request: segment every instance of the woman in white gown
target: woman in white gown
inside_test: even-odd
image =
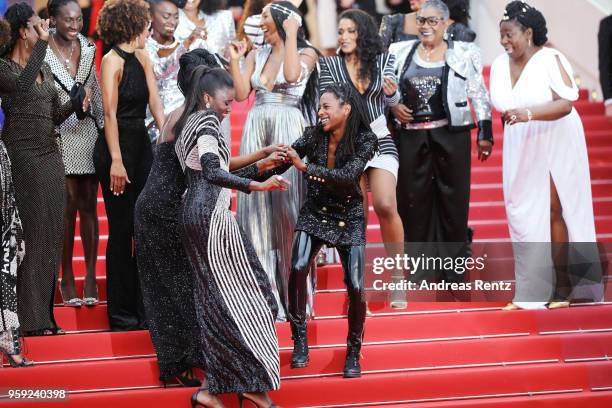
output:
[[[506,211],[515,258],[516,290],[514,301],[505,309],[528,308],[542,308],[550,301],[549,308],[567,307],[569,298],[567,273],[561,275],[558,268],[568,267],[568,243],[592,243],[596,241],[587,150],[582,122],[571,102],[578,100],[578,91],[569,62],[559,51],[542,46],[547,42],[545,19],[539,11],[520,1],[513,1],[507,5],[504,17],[500,25],[501,43],[506,52],[492,63],[490,84],[492,101],[505,123],[503,151],[503,188]],[[577,245],[589,255],[597,257],[595,245]],[[557,272],[557,287],[554,291],[553,271]]]

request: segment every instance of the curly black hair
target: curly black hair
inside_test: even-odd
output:
[[[301,107],[302,112],[307,120],[314,121],[316,117],[318,73],[315,69],[311,74],[307,83],[305,91],[302,98]],[[275,24],[278,33],[283,42],[286,40],[286,33],[283,27],[283,22],[288,18],[287,14],[272,7],[270,11],[271,16]],[[301,26],[297,34],[297,44],[298,48],[311,48],[320,56],[320,52],[306,40],[304,30]],[[302,16],[301,12],[289,1],[279,1],[273,3],[290,10],[300,16]]]
[[[354,140],[357,135],[365,131],[370,131],[370,127],[367,118],[368,117],[367,108],[362,98],[352,86],[347,83],[334,83],[329,85],[323,90],[321,94],[330,93],[336,97],[341,105],[348,104],[351,106],[351,111],[347,119],[344,137],[347,142],[339,147],[343,149],[342,153],[353,155],[355,152],[355,144]]]
[[[357,42],[356,53],[360,62],[360,69],[358,73],[359,80],[367,80],[375,77],[377,65],[377,56],[384,52],[383,44],[374,18],[364,11],[357,9],[353,9],[342,12],[338,20],[348,19],[354,22],[357,32]],[[344,56],[341,50],[339,55]]]
[[[459,23],[463,24],[467,26],[469,21],[471,17],[469,13],[470,4],[470,0],[443,0],[449,9],[450,17],[453,21]]]
[[[3,40],[0,44],[0,56],[4,56],[8,54],[12,51],[20,37],[19,34],[19,29],[27,27],[29,19],[35,14],[33,9],[25,2],[14,4],[7,9],[4,16],[4,19],[10,27],[10,35],[2,34]]]
[[[132,41],[138,37],[148,26],[150,22],[150,15],[149,8],[143,0],[108,0],[101,9],[97,21],[97,31],[103,41],[109,45],[115,45]]]
[[[76,3],[77,5],[79,4],[77,0],[49,0],[47,3],[47,11],[49,16],[52,17],[57,17],[57,13],[58,14],[60,9],[65,5],[72,2]]]
[[[533,42],[535,46],[541,46],[548,42],[546,21],[542,13],[533,7],[522,1],[512,1],[506,5],[503,21],[499,22],[513,21],[517,22],[523,31],[531,28],[533,32]]]

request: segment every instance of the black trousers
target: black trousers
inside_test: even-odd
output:
[[[456,257],[469,255],[467,223],[469,211],[471,156],[471,140],[469,131],[450,133],[446,127],[427,130],[398,130],[396,139],[400,164],[398,173],[397,196],[398,212],[403,222],[406,253],[412,256]],[[424,271],[411,277],[418,281],[422,279],[435,280],[443,279],[456,281],[463,279],[463,275],[441,270]]]
[[[470,152],[471,141],[469,131],[450,133],[447,127],[428,130],[399,130],[397,140],[400,166],[398,174],[397,195],[398,211],[404,225],[405,242],[465,242],[467,237],[467,226],[469,206],[471,157]]]
[[[111,158],[103,134],[99,137],[94,152],[94,161],[104,200],[108,219],[109,233],[106,255],[107,301],[108,318],[112,330],[130,330],[142,328],[146,325],[133,242],[134,232],[134,210],[136,201],[146,182],[152,163],[152,151],[150,141],[144,124],[141,120],[139,123],[131,123],[119,122],[119,139],[123,163],[131,183],[127,184],[123,194],[116,197],[110,189],[110,174]]]
[[[303,231],[296,231],[293,242],[291,268],[289,279],[289,319],[292,324],[303,325],[306,321],[306,304],[307,288],[306,283],[312,261],[324,244],[321,240]],[[344,273],[344,281],[347,288],[349,300],[348,312],[349,328],[349,338],[357,338],[360,342],[363,335],[364,324],[366,313],[366,306],[364,286],[365,252],[364,246],[338,246],[337,249],[341,259]]]

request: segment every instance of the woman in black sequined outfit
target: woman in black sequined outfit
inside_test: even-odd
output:
[[[65,198],[65,185],[64,168],[56,139],[57,135],[55,128],[71,115],[78,103],[70,101],[60,105],[59,97],[54,85],[51,69],[44,62],[49,36],[46,23],[36,16],[30,6],[19,2],[8,9],[5,16],[11,27],[11,38],[0,49],[0,96],[7,120],[1,134],[11,162],[16,201],[23,222],[24,236],[28,249],[17,274],[18,313],[22,331],[27,335],[44,335],[63,334],[63,330],[58,327],[53,316],[53,298],[61,260]],[[90,91],[86,91],[82,108],[87,108]]]
[[[150,174],[144,187],[136,202],[134,218],[134,243],[143,300],[149,331],[156,351],[161,380],[165,381],[174,377],[183,385],[192,387],[202,385],[190,372],[193,367],[203,367],[203,359],[195,315],[192,274],[183,247],[179,229],[179,218],[182,195],[186,187],[183,173],[175,151],[176,136],[173,131],[173,127],[185,108],[181,106],[169,114],[153,149],[154,158]],[[213,56],[204,51],[212,61],[203,58],[194,52],[181,56],[177,83],[182,93],[189,88],[189,80],[195,67],[201,64],[215,64]]]
[[[323,245],[336,248],[340,254],[349,298],[348,318],[349,322],[346,362],[344,370],[344,377],[360,377],[359,357],[363,333],[366,310],[364,287],[364,270],[365,228],[362,192],[359,181],[367,162],[373,157],[378,147],[378,139],[368,126],[366,108],[355,90],[348,83],[330,85],[322,93],[319,112],[320,125],[306,129],[303,136],[292,145],[289,155],[294,166],[307,177],[307,196],[298,218],[292,252],[292,264],[289,282],[289,314],[294,342],[294,347],[291,364],[293,368],[306,367],[308,363],[308,350],[306,330],[306,282],[310,263]],[[308,158],[308,165],[302,161],[303,156]]]
[[[192,395],[192,406],[221,407],[221,403],[216,394],[236,392],[241,400],[246,398],[259,406],[272,406],[267,391],[280,387],[280,364],[277,337],[274,324],[277,308],[267,276],[258,259],[252,244],[240,228],[230,209],[231,188],[245,192],[258,191],[287,190],[287,182],[280,176],[271,177],[264,182],[252,181],[260,178],[265,166],[261,161],[230,173],[230,142],[220,130],[220,121],[230,112],[234,94],[233,83],[227,71],[200,66],[194,72],[184,111],[174,128],[174,134],[179,135],[176,144],[176,152],[184,172],[187,186],[180,221],[185,248],[194,276],[194,292],[196,319],[200,330],[201,345],[205,359],[207,385]]]
[[[108,314],[111,330],[137,330],[146,326],[135,257],[133,252],[134,208],[136,201],[147,179],[152,163],[152,153],[150,141],[145,125],[147,103],[160,130],[163,126],[164,116],[151,63],[144,46],[150,20],[148,6],[141,0],[108,0],[98,15],[98,29],[102,39],[113,47],[104,57],[100,68],[105,123],[104,136],[99,137],[95,147],[94,156],[96,170],[100,183],[108,218],[109,234],[106,255]]]

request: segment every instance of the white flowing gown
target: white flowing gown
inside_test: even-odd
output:
[[[554,181],[561,204],[570,242],[596,242],[588,157],[582,122],[576,110],[572,109],[571,113],[557,120],[549,121],[534,121],[505,126],[503,144],[503,192],[511,239],[515,253],[516,293],[526,294],[523,299],[543,299],[546,295],[542,290],[552,291],[550,283],[552,279],[552,259],[542,258],[542,245],[531,244],[551,242],[550,217],[550,176]],[[509,55],[503,54],[496,58],[491,67],[490,88],[492,101],[497,111],[533,107],[553,101],[553,91],[561,98],[571,101],[578,100],[578,88],[574,82],[572,69],[566,58],[557,50],[544,47],[531,57],[513,88],[511,80]],[[527,308],[542,308],[546,302],[521,302],[516,296],[515,304]],[[558,61],[571,79],[571,87],[565,85]],[[543,285],[534,285],[534,273],[538,279]]]

